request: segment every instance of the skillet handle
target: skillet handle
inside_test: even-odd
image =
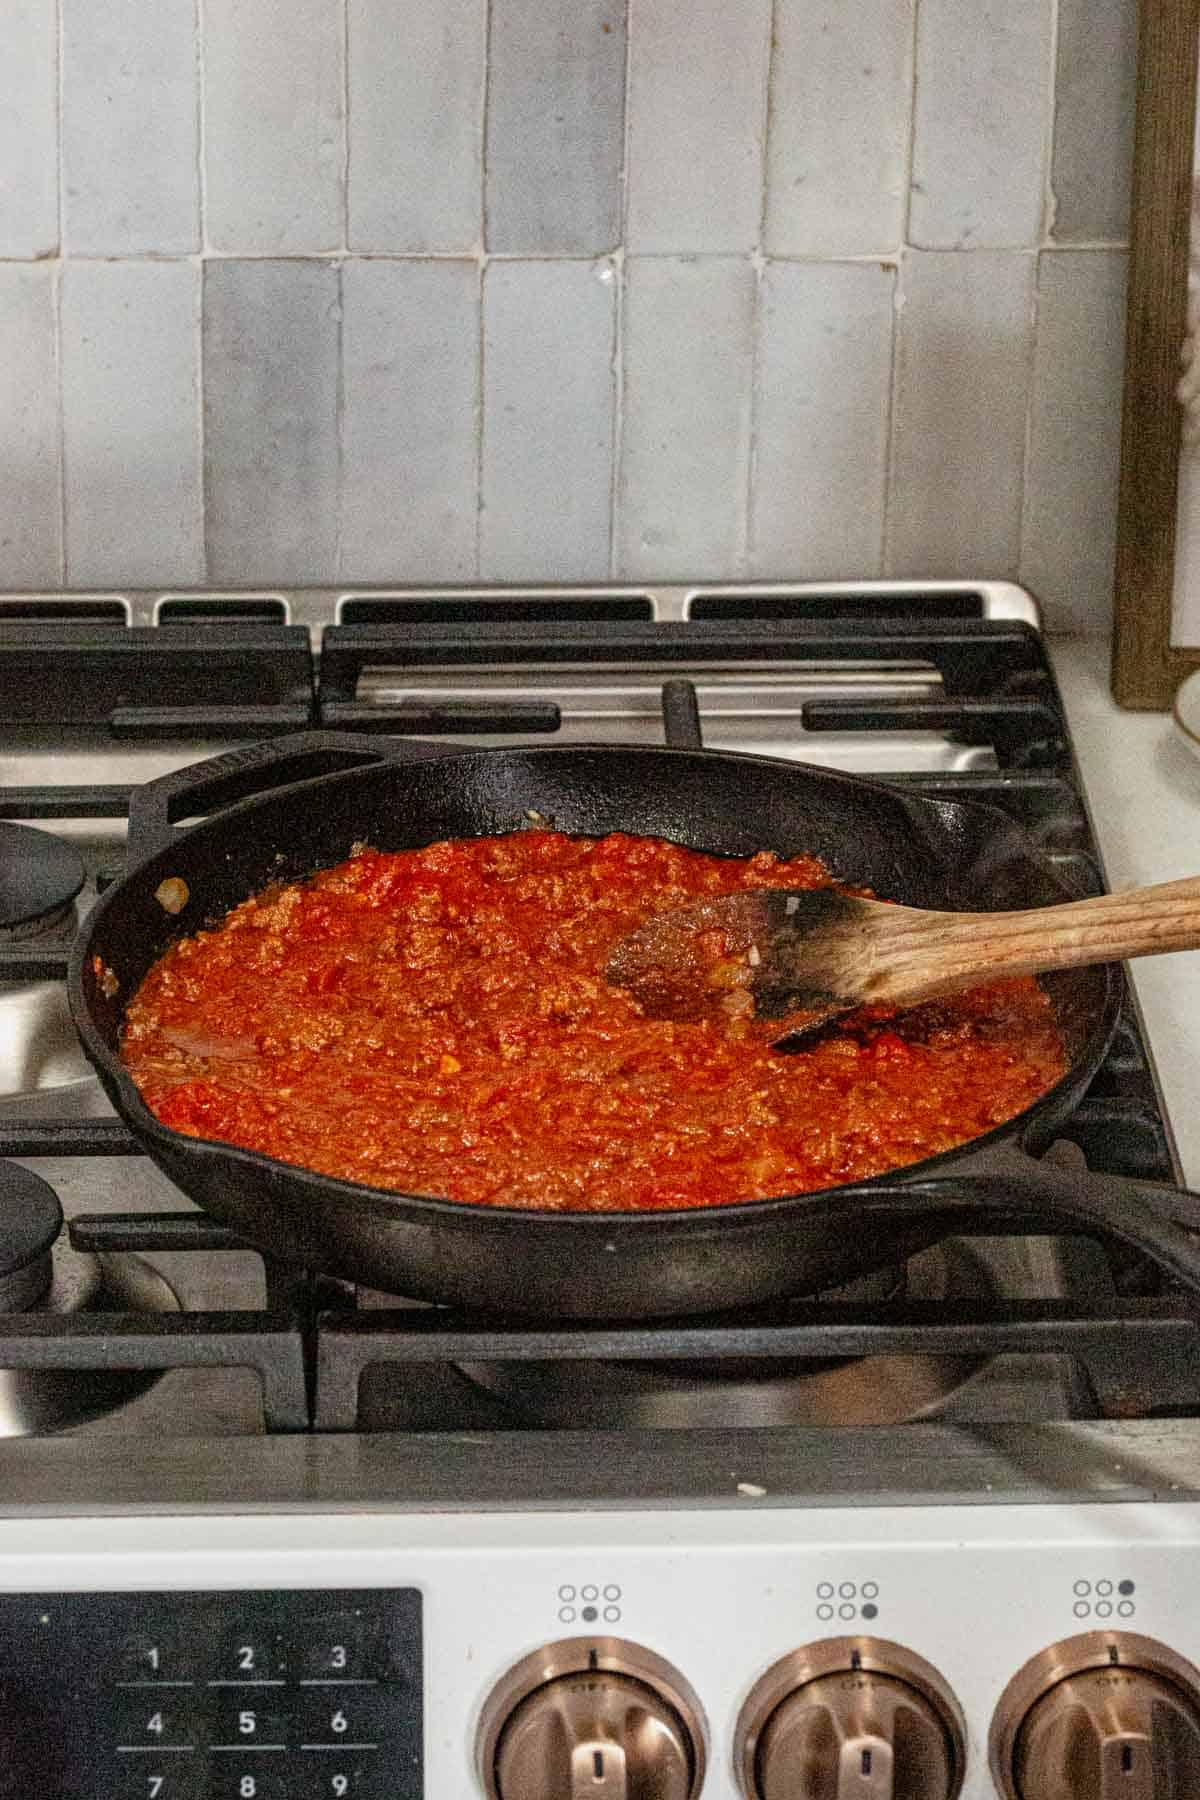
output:
[[[1088,1234],[1112,1238],[1140,1252],[1193,1292],[1200,1293],[1200,1193],[1135,1179],[1066,1168],[1043,1161],[1012,1158],[986,1170],[904,1184],[899,1192],[912,1194],[918,1210],[943,1210],[957,1216],[953,1229],[961,1229],[963,1216],[984,1232],[988,1215],[1005,1214],[1056,1227],[1074,1226]]]
[[[254,794],[345,769],[386,761],[414,761],[456,753],[445,745],[402,739],[385,739],[342,731],[314,730],[255,743],[197,762],[148,782],[133,791],[129,811],[128,858],[131,867],[168,847],[175,837],[175,820],[210,812]]]

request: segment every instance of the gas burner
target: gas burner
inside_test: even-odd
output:
[[[63,1225],[63,1210],[53,1189],[33,1172],[12,1162],[0,1164],[0,1313],[14,1313],[31,1309],[49,1286],[52,1278],[51,1253]]]
[[[586,1429],[891,1425],[926,1417],[939,1409],[985,1365],[985,1357],[912,1355],[825,1361],[586,1362],[524,1362],[459,1365],[470,1380],[501,1397],[521,1424]],[[903,1271],[884,1271],[820,1297],[868,1304],[899,1296],[922,1301],[994,1298],[997,1286],[984,1259],[964,1240],[950,1240],[911,1259]]]
[[[42,830],[0,820],[0,940],[39,935],[62,922],[87,879],[83,860],[72,844]]]
[[[39,1177],[21,1165],[0,1162],[0,1313],[34,1313],[60,1318],[85,1312],[178,1312],[180,1302],[161,1274],[136,1257],[103,1258],[77,1253],[60,1235],[64,1216],[56,1193]],[[144,1392],[160,1377],[154,1372],[64,1372],[0,1369],[0,1439],[62,1430],[117,1409]]]
[[[34,1101],[34,1111],[44,1103],[39,1096],[56,1096],[61,1114],[63,1090],[76,1088],[91,1095],[96,1088],[69,1016],[64,989],[58,981],[15,981],[0,986],[0,1101],[15,1096]],[[75,924],[75,902],[87,879],[84,862],[72,843],[42,830],[0,820],[0,946],[54,938],[68,946]]]

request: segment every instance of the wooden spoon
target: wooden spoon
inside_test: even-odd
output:
[[[710,1018],[746,1028],[756,1020],[768,1023],[770,1042],[781,1043],[861,1005],[882,1004],[902,1008],[995,980],[1200,947],[1200,883],[1200,877],[1032,910],[968,913],[932,911],[846,896],[834,890],[754,889],[708,899],[651,917],[617,944],[604,971],[609,983],[629,990],[649,1016],[691,1020]]]

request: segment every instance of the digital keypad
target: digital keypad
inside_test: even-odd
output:
[[[0,1765],[0,1800],[37,1791],[42,1800],[86,1795],[98,1800],[422,1800],[422,1651],[420,1595],[406,1589],[370,1592],[217,1594],[0,1597],[0,1702],[23,1708],[31,1731],[6,1775]],[[72,1722],[65,1737],[61,1709],[53,1714],[57,1740],[40,1759],[35,1741],[48,1682],[62,1684],[65,1664],[71,1665]],[[57,1786],[45,1785],[52,1767]]]

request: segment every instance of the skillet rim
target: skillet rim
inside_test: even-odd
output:
[[[751,1228],[785,1211],[793,1216],[871,1190],[944,1176],[954,1164],[1015,1141],[1022,1146],[1038,1119],[1055,1115],[1057,1102],[1073,1099],[1098,1069],[1118,1024],[1126,987],[1122,964],[1095,965],[1106,977],[1104,998],[1093,1032],[1097,1047],[1091,1057],[1072,1062],[1063,1076],[1019,1113],[983,1134],[916,1162],[853,1182],[709,1207],[582,1211],[497,1206],[385,1189],[329,1175],[221,1140],[193,1137],[164,1125],[148,1108],[134,1082],[94,1021],[84,978],[97,931],[134,882],[179,845],[306,789],[325,791],[387,772],[419,771],[440,760],[474,761],[505,754],[546,760],[582,756],[706,761],[795,772],[921,809],[943,809],[995,819],[1067,899],[1076,895],[1022,824],[1001,808],[972,800],[930,796],[802,760],[735,751],[586,743],[567,745],[516,745],[470,750],[447,747],[444,758],[391,758],[281,784],[224,806],[209,817],[178,832],[173,843],[139,860],[105,891],[82,924],[72,946],[67,976],[68,1005],[81,1046],[115,1109],[141,1140],[155,1144],[172,1163],[182,1155],[216,1167],[248,1167],[269,1179],[315,1186],[323,1203],[412,1224],[437,1224],[454,1229],[482,1226],[504,1235],[512,1230],[613,1232],[657,1228],[678,1235],[702,1235],[705,1230]],[[279,1194],[272,1203],[285,1206],[292,1197]],[[170,1166],[171,1178],[186,1190]]]

